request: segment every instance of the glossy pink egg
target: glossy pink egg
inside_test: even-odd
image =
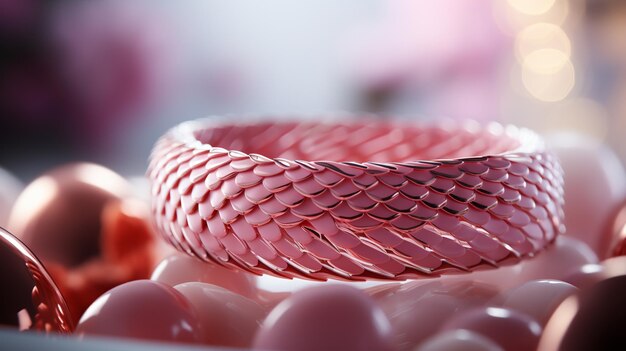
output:
[[[205,343],[212,345],[235,347],[249,347],[257,330],[265,316],[265,310],[255,302],[231,291],[218,286],[199,282],[188,282],[174,287],[187,298],[197,313],[202,337]]]
[[[524,313],[533,318],[542,325],[546,323],[560,303],[568,297],[579,292],[576,287],[566,282],[555,280],[535,280],[523,284],[504,293],[501,306],[513,310]]]
[[[190,343],[197,343],[202,341],[198,317],[189,302],[179,291],[162,283],[149,280],[137,280],[117,286],[100,297],[85,311],[76,329],[76,333],[80,335],[95,335]]]
[[[482,335],[466,330],[453,330],[438,334],[430,338],[414,350],[419,351],[450,351],[454,350],[465,351],[504,351],[500,346]]]
[[[457,315],[451,319],[444,325],[443,330],[451,330],[464,329],[478,333],[492,340],[501,347],[508,351],[521,351],[534,350],[539,340],[542,330],[541,326],[528,315],[509,309],[490,307],[485,308],[476,308]]]
[[[565,190],[565,224],[567,228],[566,235],[577,238],[588,244],[597,254],[603,256],[607,251],[612,237],[606,234],[607,225],[611,220],[617,208],[626,197],[626,173],[623,166],[613,151],[601,143],[575,134],[559,135],[552,139],[552,148],[556,153],[564,170]]]
[[[254,298],[256,295],[255,276],[245,272],[233,270],[212,263],[201,261],[200,259],[183,254],[178,253],[167,257],[159,263],[152,273],[151,279],[172,286],[188,282],[203,282],[219,286],[249,298]]]
[[[391,342],[391,328],[389,322],[382,311],[368,295],[357,289],[344,285],[329,285],[307,288],[296,292],[274,308],[265,320],[254,340],[254,349],[262,350],[301,351],[337,350],[348,351],[356,350],[363,351],[373,350],[380,351],[393,350]]]

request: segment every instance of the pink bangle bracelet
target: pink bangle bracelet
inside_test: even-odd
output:
[[[301,122],[226,123],[213,120],[192,121],[176,126],[155,144],[148,172],[152,182],[153,210],[156,224],[168,242],[179,250],[211,262],[260,274],[323,280],[330,278],[351,280],[420,278],[500,266],[533,256],[550,244],[563,229],[563,188],[562,171],[555,157],[546,150],[540,137],[528,130],[494,123],[484,126],[473,123],[422,124],[369,119],[337,123]]]

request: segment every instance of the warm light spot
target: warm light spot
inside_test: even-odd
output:
[[[551,9],[555,2],[555,0],[508,0],[508,4],[516,10],[522,13],[530,15],[540,15],[545,13]]]
[[[104,167],[93,164],[81,164],[75,167],[75,176],[77,180],[103,190],[111,192],[119,193],[119,196],[123,196],[129,192],[128,186],[123,178],[122,178],[114,172]]]
[[[520,31],[527,27],[536,23],[549,23],[557,25],[562,25],[566,19],[571,23],[569,1],[558,0],[560,1],[547,1],[547,3],[553,3],[549,10],[539,15],[533,15],[521,12],[508,4],[507,1],[493,1],[493,18],[499,28],[505,33],[512,36],[516,36]],[[520,2],[524,0],[519,0],[515,2]]]
[[[49,203],[55,199],[59,192],[59,187],[55,179],[49,176],[43,176],[31,183],[20,195],[14,205],[10,218],[10,227],[7,229],[21,231],[31,219],[36,216],[47,207]]]
[[[517,58],[521,63],[529,55],[534,52],[543,49],[554,49],[562,52],[569,58],[571,54],[571,45],[570,40],[562,28],[554,24],[548,23],[537,23],[523,29],[516,38],[515,48]]]
[[[527,91],[534,97],[542,101],[551,102],[560,101],[567,97],[573,88],[575,83],[575,71],[573,65],[566,54],[558,50],[552,49],[543,49],[532,52],[525,57],[522,67],[522,81]]]

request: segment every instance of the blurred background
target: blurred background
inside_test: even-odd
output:
[[[449,117],[499,121],[531,127],[543,133],[573,130],[609,144],[626,160],[626,139],[621,136],[626,123],[626,2],[619,0],[522,0],[440,1],[410,0],[321,0],[211,1],[113,0],[1,0],[0,5],[0,166],[27,182],[53,166],[70,161],[97,161],[127,176],[143,174],[152,144],[164,131],[182,121],[210,115],[300,115],[344,111],[387,114],[416,119]]]

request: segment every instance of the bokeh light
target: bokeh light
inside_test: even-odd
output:
[[[542,49],[533,52],[525,57],[522,66],[522,80],[525,87],[532,96],[542,101],[551,102],[562,100],[568,96],[575,84],[575,70],[573,65],[568,56],[561,51],[554,49]]]
[[[560,51],[570,58],[571,54],[571,43],[569,38],[565,32],[560,26],[550,23],[541,22],[528,26],[521,31],[516,38],[515,46],[516,56],[521,63],[528,55],[535,51],[543,49],[554,49]]]
[[[540,15],[545,13],[551,9],[555,2],[555,0],[508,0],[509,5],[517,10],[522,13],[530,15]]]

